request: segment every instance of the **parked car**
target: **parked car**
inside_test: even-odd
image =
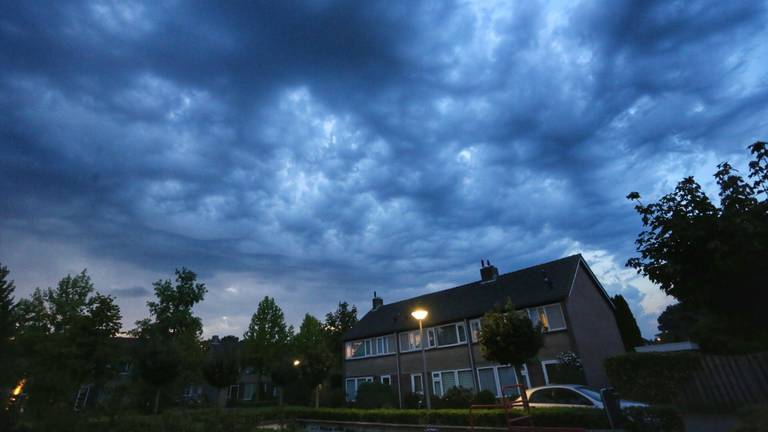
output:
[[[550,385],[526,389],[526,393],[530,407],[579,407],[603,409],[604,405],[599,391],[589,387],[581,385],[567,385]],[[648,405],[640,402],[625,400],[620,400],[620,404],[621,408],[635,407],[648,407]],[[519,397],[516,401],[520,401]]]

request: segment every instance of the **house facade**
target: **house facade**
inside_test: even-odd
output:
[[[534,323],[541,323],[544,334],[544,346],[535,358],[527,362],[519,372],[525,386],[533,387],[557,382],[558,354],[572,352],[578,356],[583,366],[583,379],[587,385],[600,388],[609,384],[602,362],[608,357],[624,353],[624,348],[614,315],[612,301],[581,255],[572,256],[501,275],[493,265],[483,263],[481,270],[481,280],[457,287],[435,292],[385,305],[383,299],[374,296],[372,309],[351,329],[344,335],[344,375],[347,400],[354,401],[358,386],[366,382],[379,382],[392,386],[401,407],[408,393],[422,394],[427,384],[430,395],[441,396],[452,387],[461,386],[475,391],[488,390],[499,397],[504,386],[519,383],[513,367],[490,362],[483,357],[478,337],[482,330],[481,316],[510,299],[520,311],[526,313]],[[411,316],[411,311],[424,308],[429,314],[423,322],[426,366],[426,377],[422,360],[421,337],[418,321]]]

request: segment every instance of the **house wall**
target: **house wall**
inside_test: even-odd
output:
[[[577,270],[571,294],[566,300],[565,305],[569,323],[569,327],[575,343],[575,351],[582,361],[588,385],[600,388],[608,385],[609,381],[603,365],[605,359],[625,352],[612,307],[607,298],[602,294],[601,289],[594,281],[582,263]]]

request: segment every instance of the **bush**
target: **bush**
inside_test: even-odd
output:
[[[474,393],[472,390],[461,387],[453,387],[446,391],[441,399],[440,404],[441,408],[469,408],[474,398]]]
[[[419,394],[411,392],[408,392],[403,395],[403,407],[407,409],[416,409],[421,408],[423,404],[422,402],[423,396]]]
[[[652,403],[670,404],[674,402],[679,388],[689,380],[692,374],[700,365],[698,354],[688,353],[631,353],[609,358],[605,361],[605,367],[610,380],[623,399],[629,399]]]
[[[625,429],[631,432],[679,431],[685,431],[685,426],[683,420],[677,410],[671,407],[659,406],[655,406],[647,408],[633,407],[623,409],[626,418]]]
[[[768,404],[750,406],[742,409],[739,413],[739,420],[732,432],[768,432]]]
[[[468,409],[415,410],[411,409],[342,409],[292,407],[272,408],[235,408],[224,411],[213,409],[181,410],[169,410],[158,416],[125,416],[110,424],[101,418],[93,420],[79,431],[85,432],[109,430],[113,432],[174,432],[178,431],[233,432],[253,432],[261,422],[281,420],[290,421],[298,419],[365,422],[403,424],[467,426],[469,421]],[[588,429],[608,429],[607,419],[603,411],[589,408],[539,408],[530,410],[536,426],[559,426],[582,427]],[[631,416],[636,421],[626,426],[628,431],[682,431],[682,422],[673,410],[661,408],[647,410],[637,409]],[[474,414],[475,426],[506,427],[506,418],[503,410],[484,410]],[[523,415],[522,410],[513,410],[511,414],[514,418]],[[654,419],[649,424],[648,419]]]
[[[392,389],[389,385],[378,383],[363,383],[357,390],[355,406],[359,408],[390,408],[394,407],[394,395]]]
[[[472,403],[478,405],[490,405],[496,403],[496,397],[494,393],[488,390],[482,390],[475,395]]]

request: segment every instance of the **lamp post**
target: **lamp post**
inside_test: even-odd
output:
[[[427,377],[427,371],[425,351],[425,340],[422,322],[428,315],[428,311],[424,309],[416,309],[410,314],[419,321],[420,339],[420,343],[421,347],[423,368],[422,385],[424,391],[427,410],[431,410],[431,403],[429,391],[429,387]]]

